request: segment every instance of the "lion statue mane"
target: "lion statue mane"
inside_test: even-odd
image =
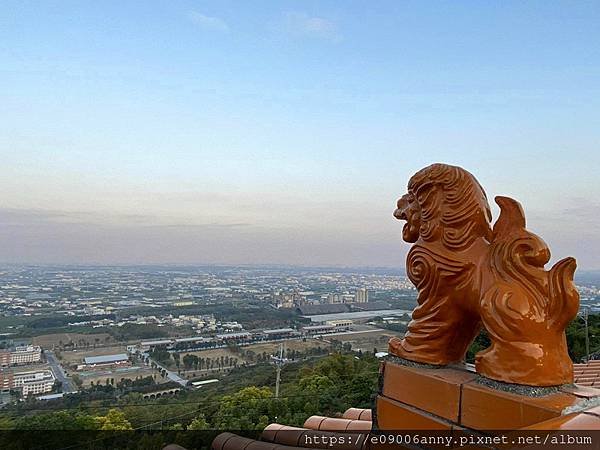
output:
[[[576,265],[574,258],[561,260],[547,272],[544,268],[550,257],[548,246],[537,236],[526,230],[523,211],[519,203],[507,197],[495,197],[502,213],[492,229],[490,209],[485,192],[473,175],[459,167],[443,164],[434,164],[417,172],[408,182],[408,192],[399,199],[393,216],[406,222],[402,234],[405,241],[413,244],[407,255],[406,266],[408,277],[418,290],[417,304],[403,339],[393,338],[388,345],[391,354],[413,361],[436,365],[446,365],[463,361],[468,347],[483,327],[490,337],[491,346],[476,355],[476,371],[482,375],[499,381],[539,386],[556,385],[573,382],[573,368],[567,352],[564,329],[578,312],[579,296],[572,280]]]

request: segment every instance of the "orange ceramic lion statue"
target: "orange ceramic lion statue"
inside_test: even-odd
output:
[[[403,240],[413,244],[407,256],[407,275],[419,291],[416,307],[404,339],[393,338],[388,346],[391,354],[413,361],[437,365],[445,365],[462,361],[469,346],[482,327],[487,329],[492,345],[476,355],[476,372],[489,378],[506,382],[538,386],[550,386],[573,382],[573,369],[567,350],[564,329],[578,312],[579,296],[572,280],[576,265],[574,258],[561,260],[547,272],[544,268],[550,257],[548,246],[537,236],[526,230],[524,214],[519,203],[507,197],[495,197],[502,213],[492,229],[490,208],[485,193],[473,175],[461,168],[444,164],[434,164],[416,173],[409,181],[408,191],[398,202],[395,217],[406,222],[403,229]]]

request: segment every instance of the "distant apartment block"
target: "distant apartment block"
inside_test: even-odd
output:
[[[344,303],[344,299],[342,294],[339,294],[335,293],[333,294],[329,294],[327,298],[328,305],[329,304],[337,304]]]
[[[0,392],[7,392],[11,390],[14,382],[13,378],[13,374],[11,373],[0,372]]]
[[[369,291],[365,288],[358,288],[356,292],[355,301],[358,303],[367,303],[369,300]]]
[[[284,293],[279,292],[271,294],[272,301],[273,300],[278,308],[293,308],[302,305],[306,303],[307,296],[312,294],[312,292],[292,293]]]
[[[15,348],[12,350],[8,350],[0,351],[0,366],[5,367],[15,365],[29,364],[39,362],[41,361],[41,348],[38,346],[20,346]]]
[[[358,288],[355,295],[349,294],[331,293],[327,295],[327,304],[338,304],[361,303],[367,303],[369,300],[369,291],[365,288]]]
[[[0,387],[2,391],[21,390],[23,398],[24,396],[40,394],[52,391],[55,381],[54,376],[50,370],[44,369],[44,370],[20,372],[0,372]]]
[[[55,380],[54,376],[50,370],[45,370],[39,371],[18,373],[14,374],[14,387],[17,389],[21,388],[23,397],[26,397],[31,394],[39,394],[49,392],[52,390]]]

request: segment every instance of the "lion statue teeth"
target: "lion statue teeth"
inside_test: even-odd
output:
[[[413,361],[437,365],[445,365],[463,361],[467,349],[482,327],[487,329],[492,345],[476,355],[476,371],[486,377],[505,382],[537,386],[551,386],[573,382],[573,367],[567,351],[564,329],[576,315],[579,307],[579,296],[573,282],[576,263],[572,257],[561,260],[547,272],[544,268],[550,257],[548,246],[536,235],[526,230],[524,213],[519,203],[507,197],[495,197],[502,213],[492,229],[490,208],[485,193],[473,175],[461,168],[444,164],[434,164],[419,171],[410,179],[407,192],[398,202],[394,217],[406,221],[402,234],[404,240],[413,244],[407,256],[407,275],[418,290],[417,304],[404,339],[393,338],[388,346],[391,354]]]

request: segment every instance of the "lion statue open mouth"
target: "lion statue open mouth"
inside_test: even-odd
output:
[[[579,296],[573,282],[576,265],[574,258],[562,259],[548,271],[543,268],[551,256],[547,245],[536,235],[526,230],[524,213],[519,203],[507,197],[495,197],[502,213],[492,229],[487,196],[473,175],[461,168],[444,164],[434,164],[417,172],[408,182],[408,192],[399,199],[393,216],[406,222],[402,232],[403,240],[413,244],[407,256],[407,274],[418,290],[417,306],[414,311],[404,339],[393,338],[389,343],[391,354],[414,361],[437,365],[445,365],[462,361],[469,345],[483,327],[488,331],[492,345],[476,355],[476,371],[484,376],[506,382],[540,386],[565,384],[573,381],[572,364],[567,352],[564,328],[578,314]]]

